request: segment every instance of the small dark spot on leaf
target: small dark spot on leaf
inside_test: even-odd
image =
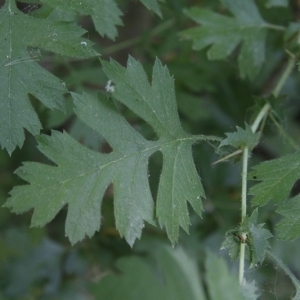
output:
[[[257,179],[257,176],[253,176],[253,179]]]

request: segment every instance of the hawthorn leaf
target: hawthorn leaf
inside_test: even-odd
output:
[[[204,197],[204,191],[195,167],[192,156],[191,147],[197,137],[189,135],[182,129],[177,110],[173,79],[170,75],[168,70],[157,58],[153,69],[152,82],[152,86],[150,86],[146,75],[140,63],[129,56],[127,70],[112,59],[110,63],[103,61],[103,70],[115,85],[114,97],[119,101],[123,103],[152,126],[158,137],[159,150],[162,152],[164,161],[158,189],[156,205],[156,213],[161,227],[165,226],[169,237],[173,244],[177,239],[180,225],[187,232],[190,223],[187,204],[187,200],[196,212],[200,215],[202,210],[201,197]]]
[[[268,250],[268,255],[277,263],[291,280],[296,290],[296,294],[295,295],[292,299],[293,300],[300,300],[300,283],[299,281],[291,271],[279,258],[269,251]]]
[[[224,5],[233,15],[233,17],[222,15],[211,11],[196,7],[185,10],[186,15],[201,26],[192,28],[181,32],[182,37],[193,41],[193,49],[200,50],[209,46],[208,54],[208,58],[214,60],[221,60],[227,58],[241,43],[241,48],[238,59],[240,74],[242,78],[247,76],[252,79],[258,74],[265,59],[265,43],[267,31],[269,25],[261,16],[253,0],[244,0],[240,1],[230,0],[221,0]]]
[[[90,110],[94,110],[105,124],[100,128],[115,132],[113,137],[109,140],[113,146],[116,141],[115,152],[110,154],[98,153],[81,145],[67,134],[53,131],[51,137],[45,135],[38,137],[40,151],[52,160],[58,167],[34,163],[24,163],[23,167],[19,168],[16,173],[22,178],[30,183],[30,185],[18,186],[13,189],[6,205],[13,208],[14,212],[19,213],[34,208],[31,226],[44,226],[47,222],[51,221],[64,205],[68,203],[68,211],[65,228],[66,234],[73,244],[83,239],[86,235],[90,237],[100,228],[101,202],[109,183],[114,182],[114,208],[117,228],[122,236],[124,236],[131,246],[137,237],[140,237],[143,226],[145,220],[153,224],[154,209],[148,182],[147,169],[147,159],[153,148],[126,123],[112,106],[110,100],[104,97],[97,99],[91,98],[87,95],[79,96],[74,95],[75,103],[81,101],[83,106],[88,104]],[[121,150],[117,149],[118,144],[122,146]]]
[[[237,230],[230,230],[225,233],[225,239],[223,243],[222,242],[221,250],[223,250],[228,249],[229,253],[230,256],[232,260],[237,260],[239,256],[240,250],[240,240],[238,239],[239,231]]]
[[[280,158],[269,161],[263,162],[253,167],[253,171],[249,172],[249,179],[257,181],[262,181],[252,186],[249,190],[249,194],[253,196],[252,200],[252,205],[257,205],[261,206],[267,204],[271,199],[276,204],[286,199],[289,195],[294,184],[300,177],[300,155],[299,151],[293,154],[287,155]]]
[[[31,184],[15,187],[5,205],[18,213],[34,208],[32,226],[41,226],[52,220],[64,205],[68,204],[68,213],[66,223],[66,234],[73,244],[87,236],[91,236],[100,228],[100,213],[101,201],[105,191],[111,182],[114,186],[114,209],[117,228],[131,246],[140,235],[145,221],[154,224],[154,206],[148,180],[148,159],[155,151],[161,151],[164,159],[156,203],[156,214],[161,225],[166,227],[169,238],[174,244],[177,240],[180,226],[187,231],[190,223],[187,201],[200,216],[202,208],[201,197],[204,197],[204,192],[192,158],[192,144],[201,138],[185,133],[181,127],[176,107],[173,79],[160,61],[156,60],[153,70],[152,85],[149,84],[147,77],[140,63],[130,58],[126,69],[115,62],[103,62],[104,70],[114,85],[114,97],[126,105],[151,125],[158,135],[158,140],[148,141],[130,126],[117,110],[112,101],[99,93],[98,98],[85,94],[81,95],[73,93],[76,114],[83,122],[106,139],[114,151],[108,154],[98,153],[85,147],[74,140],[66,133],[52,132],[52,136],[42,136],[37,138],[40,150],[57,165],[52,166],[35,163],[26,163],[15,173]]]
[[[252,129],[251,128],[247,123],[246,125],[246,129],[240,128],[242,127],[237,126],[237,131],[232,133],[224,133],[227,137],[221,141],[219,147],[226,146],[224,145],[229,145],[235,148],[242,149],[246,147],[248,147],[250,151],[256,146],[259,141],[260,134],[258,133],[253,133]]]
[[[91,47],[91,43],[80,37],[86,32],[73,24],[68,24],[35,18],[21,12],[17,9],[13,0],[8,0],[0,11],[0,33],[2,40],[0,47],[0,128],[1,126],[0,143],[2,148],[6,148],[10,155],[16,147],[21,147],[24,141],[24,128],[34,135],[38,134],[41,128],[41,124],[30,102],[28,94],[32,95],[38,99],[47,107],[51,109],[55,108],[63,110],[65,107],[63,95],[67,90],[62,84],[60,80],[38,65],[36,61],[40,59],[39,48],[55,52],[62,55],[74,56],[83,58],[93,56],[97,54]]]
[[[229,254],[233,260],[238,259],[240,252],[240,243],[246,243],[246,257],[251,263],[252,266],[258,263],[262,263],[265,257],[266,253],[270,246],[267,240],[273,236],[269,230],[262,228],[264,224],[257,224],[258,211],[259,210],[255,209],[250,217],[246,217],[242,223],[237,229],[226,232],[225,239],[222,245],[222,249],[229,249]],[[247,237],[243,242],[241,236],[242,238],[243,233],[246,233]]]
[[[280,239],[287,240],[287,239],[294,240],[300,236],[300,195],[297,195],[291,199],[287,199],[282,202],[277,209],[276,212],[284,216],[284,217],[277,225],[278,236]]]
[[[153,10],[159,17],[162,17],[162,15],[160,7],[157,1],[158,0],[140,0],[141,3],[146,6],[149,10]]]
[[[71,0],[67,1],[63,0],[42,0],[42,2],[51,6],[68,12],[68,11],[72,10],[84,15],[91,15],[96,31],[102,36],[106,36],[114,41],[118,34],[116,26],[123,25],[123,23],[120,17],[122,13],[114,0],[80,0],[82,1],[75,0]]]
[[[258,209],[255,209],[249,218],[246,218],[241,226],[241,230],[248,233],[248,239],[247,243],[250,249],[250,257],[251,265],[254,265],[258,263],[262,263],[268,250],[270,247],[268,240],[269,238],[273,237],[270,231],[264,228],[262,228],[264,224],[257,224],[258,213]]]

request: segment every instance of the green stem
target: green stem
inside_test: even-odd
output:
[[[255,120],[251,126],[251,128],[254,134],[256,132],[259,126],[259,125],[264,118],[268,113],[271,108],[271,105],[268,103],[266,103],[260,111]]]
[[[247,146],[243,150],[242,173],[242,183],[241,216],[241,222],[243,222],[246,216],[247,208],[247,176],[248,162],[249,150]],[[284,71],[278,81],[274,89],[273,94],[276,97],[278,97],[281,90],[286,82],[294,67],[296,62],[296,56],[290,54],[290,58]],[[244,281],[245,247],[246,246],[245,242],[248,233],[244,232],[240,235],[242,235],[242,240],[240,244],[240,249],[239,272],[239,282],[241,286]],[[267,115],[271,109],[271,105],[267,102],[261,109],[251,127],[253,133],[257,132],[259,126],[262,121]]]
[[[245,256],[245,244],[246,243],[242,242],[240,244],[240,255],[239,260],[240,258],[239,265],[239,284],[242,285],[243,285],[244,281],[244,272]],[[242,236],[245,240],[245,235],[243,232]]]
[[[237,155],[243,152],[243,150],[239,149],[222,158],[212,163],[212,165],[214,165],[223,161],[228,160],[228,159]]]
[[[274,88],[273,95],[276,97],[278,97],[281,90],[286,82],[294,67],[296,62],[297,58],[295,55],[291,54],[290,53],[290,57],[287,65],[285,69],[277,83],[276,87]]]
[[[248,162],[249,150],[246,146],[243,150],[242,172],[242,189],[241,210],[241,222],[243,222],[246,216],[247,208],[247,180],[248,166]],[[240,248],[240,254],[239,275],[239,282],[242,286],[243,283],[244,277],[244,270],[245,250],[245,243],[241,241]],[[246,238],[246,233],[242,233],[242,237],[244,241]]]
[[[286,30],[286,27],[278,25],[271,24],[267,23],[269,24],[265,24],[261,27],[264,27],[270,29],[282,31]]]
[[[243,151],[243,158],[242,177],[242,198],[241,217],[241,221],[243,222],[246,216],[247,202],[246,204],[247,194],[247,179],[248,159],[249,151],[248,147],[245,147]]]

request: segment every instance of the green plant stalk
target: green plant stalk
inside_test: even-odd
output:
[[[289,60],[285,69],[278,81],[273,91],[273,95],[276,97],[278,97],[281,90],[286,82],[294,67],[297,60],[297,56],[293,55],[293,54],[288,52],[288,53],[290,56]]]
[[[265,117],[268,113],[271,108],[271,105],[268,103],[266,103],[262,108],[257,116],[255,120],[251,126],[251,128],[253,132],[253,133],[257,132],[258,127],[261,122]]]
[[[247,210],[247,176],[248,162],[249,150],[247,146],[243,149],[242,172],[242,188],[241,211],[241,222],[243,222],[246,216]],[[277,83],[273,91],[273,96],[278,97],[281,90],[286,82],[294,67],[296,62],[296,56],[290,54],[290,58],[285,69],[282,74]],[[245,245],[246,247],[245,241],[248,234],[244,232],[240,235],[242,235],[242,240],[240,244],[240,249],[239,272],[239,282],[241,286],[244,281],[244,275],[245,253]],[[271,109],[271,105],[267,102],[262,108],[258,114],[251,127],[254,134],[257,131],[259,126],[262,121],[267,115]]]
[[[248,162],[249,148],[245,147],[243,151],[242,175],[242,189],[241,218],[241,222],[243,222],[246,216],[247,208],[247,182]],[[242,233],[242,237],[243,239],[240,245],[240,254],[239,275],[239,282],[241,286],[243,284],[244,276],[244,272],[245,252],[245,243],[243,242],[246,238],[246,233]]]

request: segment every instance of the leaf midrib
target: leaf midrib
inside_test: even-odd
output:
[[[184,138],[180,138],[175,140],[164,142],[151,147],[149,147],[140,151],[136,151],[136,152],[125,155],[118,159],[110,162],[102,166],[89,171],[85,173],[80,174],[61,182],[53,184],[52,185],[40,190],[42,192],[46,191],[58,185],[63,185],[67,183],[72,180],[76,179],[77,178],[86,176],[94,172],[102,171],[105,168],[111,165],[112,164],[117,163],[123,160],[133,156],[141,154],[145,152],[152,152],[149,156],[156,151],[158,151],[165,146],[174,143],[188,141],[192,142],[192,143],[202,139],[204,138],[201,136],[193,135],[195,136],[189,136]],[[54,167],[59,167],[57,168],[61,167],[59,165],[57,166],[52,166]],[[36,194],[36,191],[32,192]]]

